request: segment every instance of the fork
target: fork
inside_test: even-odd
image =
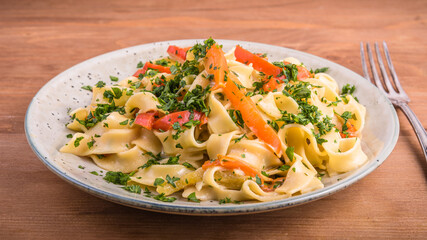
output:
[[[378,43],[375,43],[375,47],[376,55],[383,80],[384,80],[385,88],[384,88],[378,75],[377,70],[374,63],[373,54],[369,43],[366,44],[367,52],[371,68],[373,79],[374,77],[374,83],[381,92],[386,95],[395,107],[399,107],[407,117],[415,131],[423,151],[424,155],[427,161],[427,135],[426,131],[421,123],[414,113],[409,107],[408,104],[410,100],[406,93],[404,91],[399,81],[391,60],[387,45],[384,41],[383,44],[383,51],[385,55],[390,73],[390,75],[397,89],[394,89],[386,71],[379,48]],[[360,51],[362,63],[363,72],[366,79],[371,82],[365,58],[364,47],[363,41],[360,45]]]

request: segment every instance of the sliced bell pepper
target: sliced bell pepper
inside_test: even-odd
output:
[[[234,53],[237,61],[246,64],[252,64],[252,67],[256,70],[262,72],[266,75],[265,83],[263,87],[263,91],[272,91],[276,89],[283,83],[283,79],[285,79],[285,76],[277,77],[281,74],[282,70],[281,68],[274,65],[258,55],[250,52],[237,45]]]
[[[214,76],[215,86],[211,89],[214,90],[224,86],[224,80],[226,75],[228,71],[228,67],[226,59],[222,50],[217,44],[214,44],[207,52],[206,56],[206,60],[204,65],[206,70],[208,74],[213,74]]]
[[[239,89],[235,83],[234,83],[232,74],[229,74],[229,79],[226,83],[224,90],[223,88],[224,93],[230,101],[232,105],[235,109],[240,111],[243,119],[246,125],[258,138],[272,148],[273,152],[280,157],[282,153],[281,142],[277,134],[267,123],[262,117],[258,111],[256,106],[249,97],[245,96]]]
[[[206,114],[195,111],[192,113],[189,111],[179,111],[181,112],[177,112],[171,113],[160,118],[154,122],[152,128],[158,130],[168,131],[168,130],[172,129],[174,123],[178,122],[180,126],[190,121],[191,120],[197,120],[201,122],[200,125],[207,123],[207,119]],[[190,119],[190,117],[192,114],[194,118]]]
[[[297,79],[300,80],[300,81],[311,77],[311,75],[309,71],[310,70],[306,70],[308,69],[302,66],[297,66],[298,72]]]
[[[139,77],[140,74],[144,74],[149,69],[153,69],[163,73],[171,73],[170,68],[168,67],[163,66],[150,63],[151,62],[146,62],[143,67],[143,68],[136,71],[133,76],[135,77]]]
[[[252,67],[256,70],[262,72],[268,76],[272,75],[270,76],[276,77],[281,74],[282,70],[281,68],[274,65],[263,58],[244,49],[238,45],[237,44],[234,54],[236,58],[236,61],[238,61],[245,64],[252,64]]]
[[[136,116],[134,123],[143,127],[147,129],[148,130],[152,130],[153,122],[154,124],[155,116],[159,113],[157,112],[147,112],[145,113],[141,113]]]
[[[167,50],[167,52],[172,59],[177,61],[181,63],[183,63],[186,59],[187,51],[192,48],[190,47],[182,48],[174,45],[170,45]]]
[[[224,93],[230,101],[233,107],[241,112],[243,120],[250,130],[262,141],[272,148],[273,152],[277,154],[280,158],[281,154],[281,143],[276,133],[267,123],[262,117],[258,111],[256,106],[249,97],[246,97],[243,91],[244,89],[240,90],[236,84],[241,85],[238,79],[234,74],[230,74],[226,60],[223,51],[215,44],[208,51],[207,56],[206,54],[207,59],[205,63],[205,67],[208,73],[214,75],[215,83],[214,88],[223,88]],[[263,61],[266,60],[259,58]]]
[[[239,169],[244,172],[247,176],[255,177],[258,176],[256,175],[261,176],[258,172],[249,165],[234,157],[228,156],[226,156],[218,154],[218,158],[216,160],[212,161],[209,160],[205,162],[201,167],[205,170],[211,167],[218,166],[224,167],[224,168],[232,170],[235,169]]]

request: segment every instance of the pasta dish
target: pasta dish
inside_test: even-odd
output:
[[[364,126],[366,110],[354,95],[355,87],[348,84],[339,88],[337,83],[327,72],[328,68],[310,69],[298,60],[290,57],[277,62],[270,62],[265,54],[251,52],[238,45],[225,53],[221,46],[211,38],[190,47],[182,46],[169,46],[166,57],[137,64],[137,70],[133,75],[119,81],[118,77],[110,76],[110,86],[101,80],[94,86],[83,86],[93,94],[90,105],[70,111],[71,121],[66,127],[76,132],[68,135],[69,141],[61,148],[61,152],[91,158],[95,164],[107,171],[101,175],[107,181],[118,185],[125,190],[166,202],[174,202],[179,195],[191,202],[217,200],[221,203],[240,203],[247,200],[270,201],[287,198],[323,188],[322,177],[335,175],[356,169],[366,162],[367,158],[361,147],[361,133]]]

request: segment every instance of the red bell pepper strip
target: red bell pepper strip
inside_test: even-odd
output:
[[[143,127],[147,129],[148,130],[152,130],[153,122],[154,124],[155,116],[159,113],[157,112],[148,112],[144,113],[139,113],[135,119],[134,123]]]
[[[172,59],[182,63],[183,62],[186,60],[186,56],[189,49],[191,49],[191,47],[182,48],[174,45],[170,45],[167,50],[167,52]]]
[[[133,76],[135,77],[139,77],[140,74],[144,74],[149,69],[153,69],[163,73],[171,73],[170,68],[168,67],[163,66],[150,63],[151,62],[146,62],[143,67],[143,68],[136,71]]]
[[[174,123],[178,122],[180,126],[190,121],[190,120],[197,120],[201,122],[200,125],[207,123],[207,119],[206,114],[195,111],[192,113],[189,111],[179,111],[181,112],[177,112],[171,113],[162,117],[155,121],[152,127],[154,129],[158,130],[167,131],[171,129]],[[193,118],[191,119],[190,118],[191,114],[193,114]]]

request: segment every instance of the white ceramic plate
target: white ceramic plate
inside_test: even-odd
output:
[[[335,78],[340,87],[348,83],[355,85],[357,90],[355,94],[367,110],[367,116],[365,128],[363,132],[363,149],[369,158],[368,162],[357,170],[336,177],[332,179],[324,179],[325,188],[316,191],[286,199],[269,202],[259,202],[239,204],[227,204],[219,205],[217,201],[198,203],[193,203],[183,199],[170,203],[161,202],[144,196],[125,191],[116,185],[108,183],[100,177],[89,173],[94,170],[104,175],[106,171],[99,168],[89,158],[82,158],[69,154],[60,153],[59,149],[69,140],[65,136],[72,132],[64,126],[69,120],[67,108],[75,109],[90,104],[91,93],[80,88],[86,85],[94,85],[101,80],[109,83],[109,75],[117,76],[121,79],[131,75],[136,71],[136,66],[139,61],[153,60],[166,55],[166,50],[169,45],[189,46],[204,40],[179,40],[147,44],[119,50],[98,56],[83,62],[63,72],[48,82],[34,97],[27,111],[25,122],[26,135],[29,143],[36,154],[46,166],[64,180],[87,192],[110,201],[137,208],[170,213],[193,215],[228,215],[267,211],[289,207],[309,202],[332,194],[347,187],[364,177],[378,167],[390,154],[396,143],[399,131],[399,125],[396,113],[392,105],[385,96],[380,93],[375,86],[354,72],[330,61],[302,52],[286,48],[257,43],[227,40],[218,40],[224,47],[226,51],[238,44],[254,52],[267,53],[270,61],[277,61],[290,56],[297,58],[310,68],[330,67],[328,73]],[[78,168],[80,164],[84,169]]]

